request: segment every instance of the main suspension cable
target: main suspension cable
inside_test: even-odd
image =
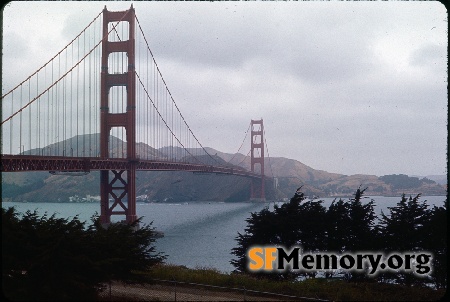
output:
[[[176,136],[173,132],[171,128],[170,128],[160,112],[159,111],[156,105],[148,93],[148,92],[141,79],[137,73],[135,71],[136,77],[137,75],[138,80],[145,92],[147,97],[151,102],[153,106],[158,114],[160,118],[166,126],[172,135],[185,150],[194,158],[198,160],[183,144]]]
[[[265,132],[265,128],[263,131],[264,135],[264,140],[267,152],[267,156],[269,160],[269,166],[271,171],[272,177],[275,177],[273,173],[270,157],[270,156],[267,144]]]
[[[199,141],[195,135],[190,128],[181,112],[172,95],[167,85],[157,64],[154,56],[149,46],[149,44],[145,36],[137,16],[135,16],[137,23],[146,44],[147,48],[148,52],[149,51],[157,70],[157,72],[160,76],[162,81],[164,84],[167,91],[179,114],[182,119],[188,130],[196,141],[201,147],[206,154],[212,159],[219,164],[219,163],[214,157],[210,155]]]
[[[249,152],[247,154],[240,163],[237,164],[237,166],[240,166],[250,154],[251,150],[249,150]]]
[[[26,108],[48,91],[59,82],[64,78],[74,69],[83,62],[84,59],[88,56],[102,43],[103,39],[107,38],[111,31],[124,19],[127,14],[126,14],[114,25],[113,23],[113,28],[104,36],[102,40],[101,40],[85,55],[70,69],[65,73],[57,80],[40,94],[34,98],[16,112],[12,115],[7,118],[6,120],[2,121],[0,125],[2,125],[6,122],[8,121],[24,109]]]
[[[0,97],[2,99],[8,95],[13,91],[23,84],[32,77],[45,67],[52,61],[71,44],[86,31],[86,29],[90,27],[92,23],[94,23],[96,20],[102,13],[101,11],[81,32],[73,39],[62,49],[54,56],[47,62],[32,74],[27,78],[20,83],[12,89]]]
[[[227,163],[230,163],[235,157],[239,152],[241,149],[243,145],[244,144],[251,126],[251,123],[249,123],[249,125],[246,131],[245,136],[238,150],[233,156]]]

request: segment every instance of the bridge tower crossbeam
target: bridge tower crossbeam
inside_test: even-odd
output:
[[[100,185],[101,207],[100,220],[103,225],[108,225],[111,221],[111,215],[126,215],[126,222],[132,222],[137,219],[136,212],[136,196],[135,185],[136,165],[138,161],[136,157],[136,130],[135,96],[136,92],[135,77],[135,11],[131,4],[130,10],[115,12],[107,10],[106,5],[103,11],[103,31],[101,69],[100,100],[100,155],[101,159],[110,159],[108,146],[109,142],[110,132],[113,127],[124,127],[126,134],[127,158],[128,162],[126,170],[102,170],[100,176]],[[120,113],[109,113],[109,97],[110,89],[115,86],[122,86],[126,87],[126,112]],[[117,52],[122,52],[126,53],[128,60],[128,67],[127,72],[119,74],[108,72],[108,63],[109,55]],[[108,26],[110,22],[129,22],[129,31],[128,40],[114,41],[108,41]],[[110,207],[110,196],[114,203]],[[118,205],[122,210],[114,210]],[[111,171],[114,178],[110,181]]]

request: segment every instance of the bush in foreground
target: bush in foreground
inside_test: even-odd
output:
[[[136,230],[140,220],[130,224],[111,224],[109,228],[105,229],[101,227],[98,217],[92,218],[93,224],[87,227],[76,216],[70,220],[47,215],[39,216],[37,212],[27,212],[21,218],[13,207],[6,210],[2,208],[2,286],[4,295],[11,300],[42,300],[49,301],[72,300],[93,300],[104,283],[113,280],[129,281],[137,279],[141,276],[134,271],[139,270],[144,270],[164,260],[165,256],[155,252],[153,245],[155,240],[154,231],[151,225],[145,225]]]
[[[404,195],[396,206],[388,207],[390,213],[377,218],[374,209],[374,201],[363,202],[364,189],[358,188],[353,197],[348,200],[335,200],[327,210],[320,200],[308,200],[299,189],[289,202],[279,206],[275,206],[273,212],[266,208],[259,212],[251,213],[251,217],[247,219],[247,226],[244,233],[239,233],[236,239],[238,244],[231,252],[237,257],[231,261],[236,273],[249,274],[256,277],[275,280],[296,280],[300,276],[307,278],[323,277],[329,278],[336,274],[350,281],[381,282],[420,286],[432,286],[436,288],[446,288],[447,278],[447,234],[446,230],[447,212],[447,200],[443,207],[428,208],[426,201],[419,201],[420,195],[408,198]],[[350,271],[339,271],[335,272],[323,271],[301,272],[293,270],[287,270],[282,273],[255,273],[248,269],[247,251],[252,247],[265,245],[290,247],[301,246],[303,252],[335,253],[333,254],[380,251],[387,255],[394,252],[403,253],[412,253],[425,251],[434,255],[432,261],[432,268],[429,275],[418,276],[412,272],[392,271],[378,274],[375,278],[368,276],[366,267],[364,272]]]
[[[401,285],[376,283],[361,283],[349,282],[342,280],[318,278],[295,282],[289,281],[276,281],[258,278],[252,275],[231,273],[231,274],[222,273],[214,269],[203,268],[191,269],[182,266],[166,265],[157,265],[147,275],[150,281],[157,279],[212,285],[230,288],[251,290],[289,295],[300,297],[324,299],[331,301],[435,301],[441,299],[445,293],[444,289],[434,290],[429,288],[409,287]],[[176,286],[189,286],[180,284]]]

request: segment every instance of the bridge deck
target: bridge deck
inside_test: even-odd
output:
[[[137,170],[158,171],[184,171],[209,173],[226,174],[256,178],[261,178],[261,176],[245,170],[241,168],[232,167],[217,166],[178,162],[170,162],[146,160],[136,159],[132,160],[119,158],[111,159],[103,159],[95,157],[72,157],[50,156],[16,155],[2,155],[1,160],[1,172],[16,172],[39,171],[53,171],[76,172],[87,172],[93,170],[129,170],[131,164],[135,162]]]

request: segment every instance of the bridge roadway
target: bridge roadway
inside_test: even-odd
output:
[[[73,157],[51,156],[19,155],[1,155],[1,172],[16,172],[39,171],[83,172],[88,172],[92,170],[128,170],[133,163],[136,165],[136,170],[157,171],[183,171],[234,175],[261,179],[261,175],[256,174],[239,167],[230,167],[206,165],[190,163],[157,161],[137,159],[132,160],[120,158],[104,159],[93,157]]]

